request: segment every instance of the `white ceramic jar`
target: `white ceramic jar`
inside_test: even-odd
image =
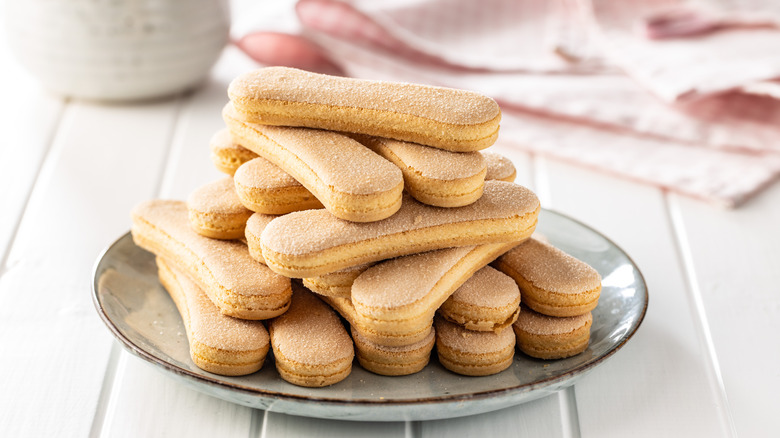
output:
[[[228,0],[7,0],[4,6],[9,45],[17,57],[29,72],[40,80],[44,87],[58,94],[80,98],[110,101],[140,100],[170,95],[193,87],[204,80],[229,38],[229,13]]]

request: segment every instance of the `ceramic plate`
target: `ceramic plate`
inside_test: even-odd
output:
[[[297,415],[335,419],[380,421],[441,419],[487,412],[540,398],[573,384],[579,378],[619,350],[633,335],[645,315],[648,299],[646,285],[638,268],[624,252],[604,236],[580,223],[555,212],[542,210],[537,230],[554,245],[589,264],[599,271],[604,282],[598,307],[594,310],[590,345],[586,351],[572,358],[554,361],[546,361],[529,358],[518,352],[511,367],[500,374],[484,377],[466,377],[451,373],[438,364],[434,354],[430,364],[418,374],[400,377],[382,377],[363,370],[356,362],[347,380],[326,388],[302,388],[283,382],[276,372],[271,353],[260,372],[244,377],[225,377],[202,371],[191,362],[184,327],[172,301],[159,283],[153,255],[135,246],[129,233],[121,237],[102,254],[95,266],[93,289],[95,306],[106,325],[128,351],[145,360],[184,384],[216,397],[250,407]]]

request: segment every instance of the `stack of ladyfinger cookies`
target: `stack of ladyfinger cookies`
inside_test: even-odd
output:
[[[529,190],[512,182],[516,172],[511,162],[498,154],[481,151],[493,144],[498,136],[500,109],[494,100],[470,91],[327,76],[274,66],[236,77],[228,89],[230,101],[221,112],[227,127],[211,138],[212,160],[218,169],[229,176],[194,190],[186,202],[157,200],[140,203],[132,212],[134,242],[157,255],[160,281],[174,300],[186,326],[193,363],[208,372],[240,376],[260,369],[270,348],[280,377],[296,385],[317,387],[335,384],[349,375],[355,355],[363,368],[380,375],[406,375],[420,371],[428,364],[434,345],[441,365],[462,375],[490,375],[511,366],[516,346],[528,356],[545,359],[569,357],[588,348],[592,310],[598,302],[602,280],[593,268],[533,236],[540,208],[538,198]]]

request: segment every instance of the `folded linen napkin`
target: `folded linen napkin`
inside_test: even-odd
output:
[[[740,204],[780,175],[778,156],[780,145],[780,102],[770,98],[733,93],[673,106],[660,101],[604,60],[594,46],[574,0],[559,0],[550,2],[490,0],[486,2],[429,0],[346,2],[330,0],[300,0],[295,7],[304,32],[293,40],[317,55],[297,60],[287,57],[282,64],[332,72],[335,68],[349,76],[424,83],[477,90],[499,100],[505,115],[499,141],[527,151],[556,157],[728,206]],[[248,35],[238,43],[246,52],[265,63],[277,63],[262,42],[280,38],[277,34],[261,33]]]

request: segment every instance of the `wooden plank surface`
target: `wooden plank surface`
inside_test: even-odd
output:
[[[746,437],[777,436],[777,429],[766,422],[774,417],[780,404],[780,373],[777,365],[780,361],[780,261],[780,185],[775,185],[738,210],[713,212],[712,208],[704,204],[676,196],[671,197],[672,217],[681,237],[688,245],[686,259],[691,275],[691,283],[700,297],[700,305],[707,318],[703,323],[706,332],[705,342],[711,343],[714,353],[712,359],[719,367],[719,374],[712,376],[714,385],[722,385],[726,395],[735,435]]]
[[[8,254],[12,240],[16,232],[34,184],[44,159],[50,147],[65,105],[64,99],[47,94],[14,60],[4,40],[0,37],[0,69],[3,73],[0,82],[0,95],[5,103],[0,106],[0,188],[0,205],[2,209],[0,216],[0,276]],[[0,22],[0,34],[5,30]]]
[[[0,280],[0,344],[4,352],[0,367],[0,386],[6,396],[0,398],[0,422],[4,427],[4,436],[86,436],[90,431],[111,347],[111,337],[94,310],[90,296],[92,266],[99,252],[128,228],[130,207],[153,192],[157,181],[138,176],[158,173],[166,152],[176,104],[165,102],[124,107],[70,104],[38,178],[8,258],[7,270]]]
[[[575,387],[582,437],[634,436],[704,436],[713,437],[727,435],[729,430],[708,376],[711,371],[699,327],[695,322],[697,309],[692,306],[684,271],[667,211],[663,192],[654,188],[625,181],[619,183],[613,178],[553,161],[540,160],[539,172],[544,172],[550,187],[550,205],[557,210],[575,217],[603,233],[624,249],[640,267],[647,281],[650,295],[648,312],[642,326],[632,340],[620,352],[586,376]]]

